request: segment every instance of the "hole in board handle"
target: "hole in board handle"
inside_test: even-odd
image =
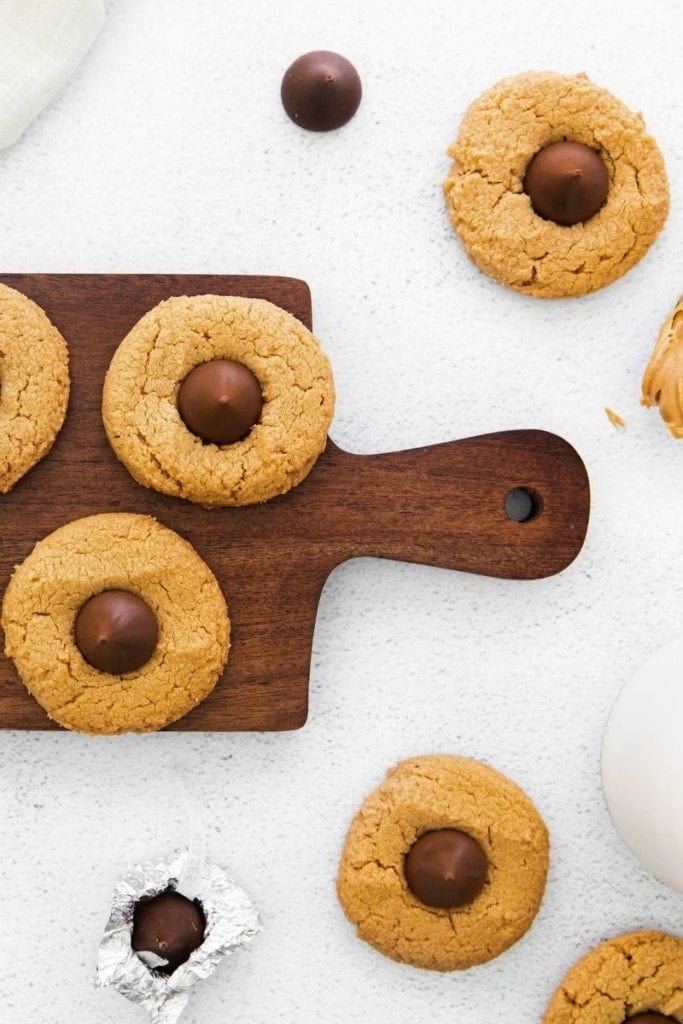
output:
[[[542,502],[539,494],[528,487],[516,487],[509,491],[505,498],[504,505],[505,511],[508,518],[520,524],[529,522],[538,517],[542,509]]]

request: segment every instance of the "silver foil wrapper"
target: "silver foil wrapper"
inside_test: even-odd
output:
[[[220,961],[251,940],[261,929],[258,913],[246,893],[217,867],[209,865],[190,866],[187,853],[179,853],[169,861],[150,862],[132,866],[116,886],[112,908],[99,949],[95,985],[113,986],[125,997],[144,1006],[150,1014],[152,1024],[176,1024],[188,1001],[191,987],[211,975]],[[134,906],[137,901],[157,895],[170,887],[201,903],[206,923],[203,943],[171,975],[163,975],[149,968],[131,948],[131,940]]]

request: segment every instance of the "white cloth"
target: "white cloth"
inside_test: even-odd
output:
[[[22,134],[31,122],[55,96],[83,58],[104,22],[103,0],[0,0],[0,150],[12,145]]]

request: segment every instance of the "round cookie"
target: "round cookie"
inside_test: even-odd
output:
[[[0,283],[0,493],[7,493],[20,478],[48,453],[64,422],[69,394],[68,350],[65,340],[38,306],[24,295]]]
[[[448,214],[471,259],[486,273],[498,281],[528,295],[540,297],[576,296],[599,289],[623,275],[641,259],[661,230],[669,209],[669,191],[663,159],[655,141],[645,132],[643,117],[630,111],[622,102],[583,75],[571,76],[548,72],[528,72],[508,78],[495,85],[469,107],[461,124],[459,135],[448,153],[455,159],[444,187]],[[546,146],[565,140],[581,143],[596,151],[604,161],[609,181],[607,199],[598,212],[584,222],[565,227],[535,213],[523,183],[531,159]]]
[[[330,365],[314,336],[294,316],[264,300],[209,295],[170,298],[151,310],[133,328],[115,352],[105,379],[103,398],[103,421],[112,448],[139,484],[207,506],[241,505],[265,501],[290,489],[305,478],[324,449],[334,407],[334,390]],[[178,395],[182,382],[196,366],[215,360],[232,360],[247,367],[262,385],[263,401],[260,418],[245,438],[228,445],[206,443],[188,429],[178,410]]]
[[[14,573],[6,591],[1,612],[6,642],[5,653],[12,658],[26,687],[52,718],[67,729],[93,734],[154,731],[178,719],[205,698],[214,687],[228,658],[229,622],[225,601],[215,577],[190,544],[149,516],[124,513],[94,515],[68,523],[40,541]],[[158,622],[158,641],[150,659],[139,668],[119,676],[95,669],[81,654],[74,635],[77,613],[94,594],[121,589],[138,595],[150,607]]]
[[[515,943],[529,928],[539,908],[545,886],[549,857],[549,842],[546,827],[532,803],[513,782],[485,764],[464,757],[435,755],[411,758],[390,770],[384,782],[367,798],[353,820],[346,839],[337,880],[337,894],[347,918],[356,926],[358,936],[392,959],[426,969],[441,971],[461,970],[491,960]],[[477,842],[489,861],[487,882],[471,903],[453,910],[424,905],[409,889],[403,869],[407,853],[421,835],[443,829],[464,832]]]
[[[656,931],[641,931],[624,934],[604,942],[590,951],[570,969],[551,1001],[543,1019],[543,1024],[621,1024],[634,1018],[640,1024],[639,1014],[662,1014],[665,1019],[683,1022],[683,938]]]

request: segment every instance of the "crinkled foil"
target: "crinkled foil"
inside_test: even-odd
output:
[[[142,1004],[149,1012],[152,1024],[176,1024],[189,999],[189,990],[199,981],[208,977],[223,958],[250,941],[261,929],[258,913],[246,893],[215,866],[202,866],[202,875],[192,882],[192,892],[181,882],[187,875],[186,864],[188,853],[180,853],[168,862],[145,863],[133,866],[116,886],[112,908],[99,949],[98,962],[95,984],[99,986],[113,986],[130,1000]],[[131,947],[131,940],[134,905],[142,898],[154,896],[166,890],[171,886],[190,899],[198,899],[202,906],[206,922],[204,941],[171,975],[160,974],[147,967]]]

